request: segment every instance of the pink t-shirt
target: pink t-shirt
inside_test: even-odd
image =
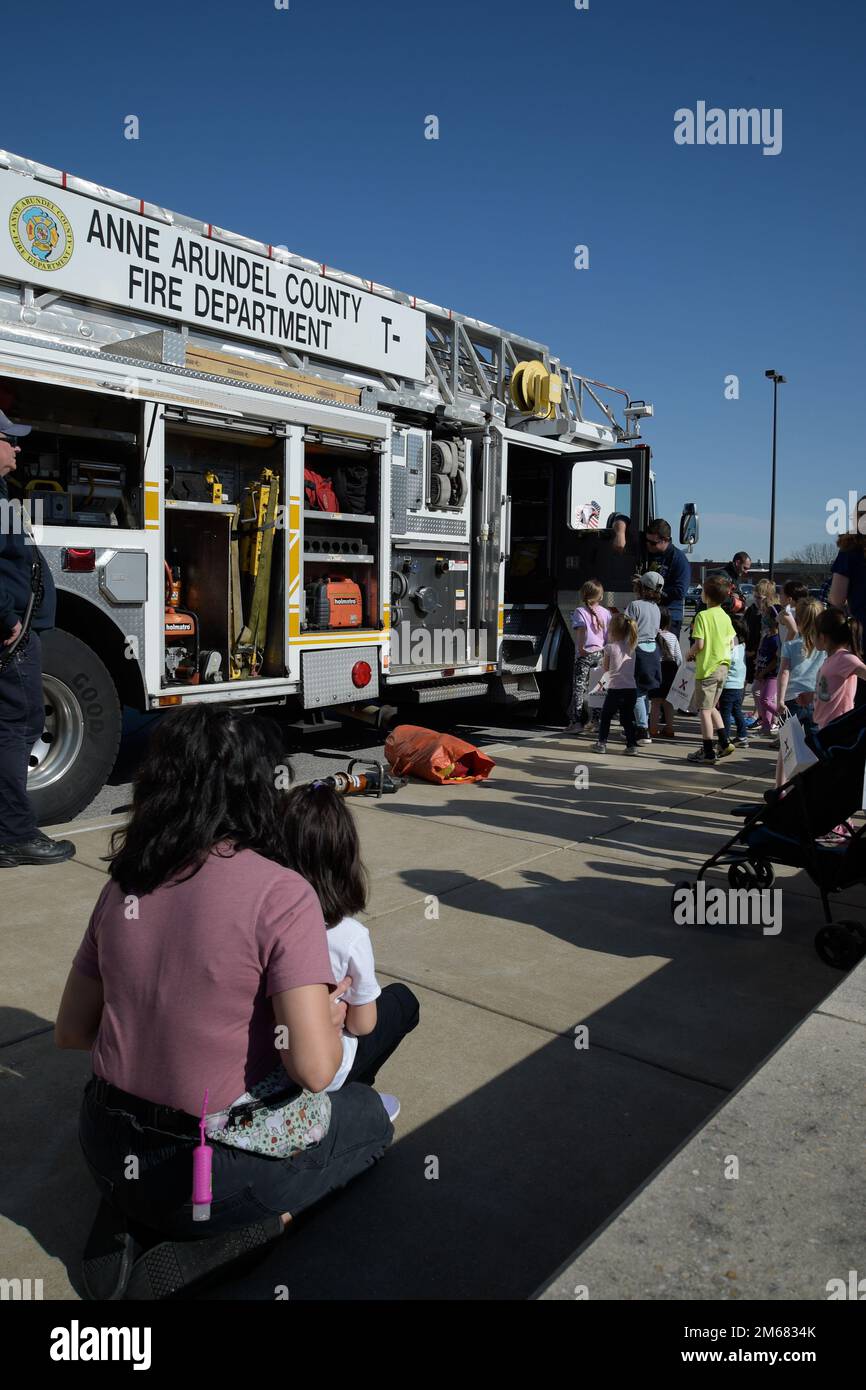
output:
[[[200,1115],[205,1088],[209,1089],[208,1112],[224,1109],[279,1064],[270,995],[308,984],[334,984],[323,914],[313,889],[298,874],[246,849],[230,855],[211,854],[198,874],[186,881],[163,885],[137,900],[127,899],[113,879],[103,888],[73,964],[81,973],[102,981],[105,1003],[92,1057],[94,1074],[134,1096]]]
[[[596,651],[604,648],[611,616],[610,611],[600,605],[596,605],[592,610],[584,606],[579,606],[574,613],[572,623],[574,630],[581,627],[585,629],[583,641],[585,651]],[[598,626],[593,625],[593,617]]]
[[[814,719],[818,728],[822,728],[835,719],[853,709],[856,692],[857,674],[861,661],[849,651],[840,649],[827,657],[817,674],[814,707]]]
[[[605,648],[608,660],[608,688],[612,690],[617,689],[634,689],[636,685],[634,649],[629,648],[625,643],[615,642],[608,644]]]

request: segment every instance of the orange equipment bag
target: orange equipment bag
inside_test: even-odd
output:
[[[411,775],[436,784],[482,781],[486,779],[495,765],[494,761],[472,745],[452,735],[410,725],[399,725],[388,736],[384,749],[385,757],[395,775],[405,776]]]

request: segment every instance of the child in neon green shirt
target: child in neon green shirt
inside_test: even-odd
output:
[[[702,741],[702,747],[689,755],[689,762],[712,764],[734,753],[734,748],[727,734],[717,706],[728,675],[735,636],[730,618],[721,605],[729,595],[730,583],[722,577],[711,576],[705,582],[702,594],[707,607],[696,615],[693,627],[693,643],[686,659],[695,661],[695,687],[694,708],[699,712]],[[714,732],[719,751],[714,746]]]

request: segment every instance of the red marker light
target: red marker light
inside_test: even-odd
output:
[[[62,560],[62,570],[70,572],[91,572],[95,570],[95,549],[68,548],[63,551]]]
[[[359,661],[354,664],[351,673],[351,677],[354,685],[358,688],[364,687],[370,683],[372,676],[372,670],[370,665],[365,661]]]

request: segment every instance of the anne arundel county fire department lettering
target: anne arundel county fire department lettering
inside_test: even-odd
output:
[[[203,236],[180,225],[159,221],[66,189],[51,188],[51,199],[33,193],[34,181],[10,170],[0,170],[0,196],[9,208],[8,239],[0,234],[0,277],[44,284],[47,271],[52,273],[53,286],[80,297],[247,338],[416,380],[425,379],[425,315],[406,305],[285,263],[286,259],[246,249],[239,238]]]

